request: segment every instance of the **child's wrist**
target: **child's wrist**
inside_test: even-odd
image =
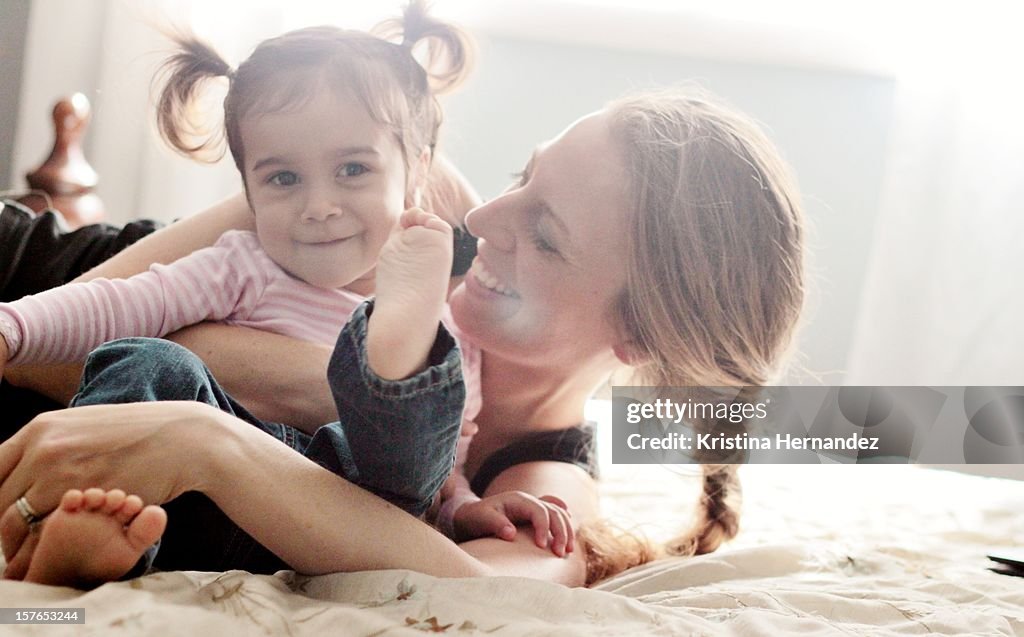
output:
[[[454,540],[458,537],[458,531],[456,527],[456,515],[461,508],[468,504],[479,502],[482,498],[471,492],[466,493],[459,493],[443,502],[437,517],[437,525],[443,534]]]

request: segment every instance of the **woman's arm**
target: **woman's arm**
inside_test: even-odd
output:
[[[147,502],[166,502],[187,491],[202,491],[241,527],[294,568],[308,574],[403,567],[438,576],[516,575],[581,586],[585,576],[585,554],[579,549],[563,560],[534,545],[530,533],[519,533],[514,543],[488,537],[457,546],[423,522],[331,473],[248,424],[202,403],[167,402],[94,406],[51,412],[40,416],[0,447],[0,511],[5,511],[2,527],[6,545],[18,547],[29,531],[11,506],[22,494],[41,514],[55,509],[66,489],[88,485],[137,493]],[[536,462],[507,468],[489,487],[487,494],[510,490],[556,495],[566,502],[577,524],[597,515],[596,489],[591,477],[575,466],[556,462]]]
[[[329,472],[280,444],[265,444],[265,434],[232,418],[227,429],[231,432],[208,457],[204,480],[198,487],[241,527],[298,571],[311,574],[345,571],[403,568],[446,577],[490,575],[491,570],[432,528],[398,508]]]
[[[586,576],[586,557],[584,548],[578,544],[575,550],[565,558],[555,557],[550,550],[537,547],[533,540],[533,534],[521,529],[513,542],[495,538],[483,538],[459,544],[465,551],[486,565],[496,574],[527,577],[560,583],[569,586],[583,586]],[[595,482],[586,472],[574,465],[562,462],[545,461],[514,465],[501,473],[487,488],[485,496],[508,491],[522,491],[536,496],[551,495],[559,497],[567,504],[575,530],[580,524],[599,516],[599,506]]]
[[[86,281],[96,278],[126,278],[146,270],[154,263],[170,263],[199,249],[213,245],[224,232],[233,229],[254,229],[253,216],[243,194],[238,194],[194,215],[181,219],[142,239],[75,279],[75,281]]]
[[[23,495],[40,514],[54,510],[67,489],[91,485],[107,489],[118,488],[140,495],[146,502],[163,503],[187,491],[202,491],[247,532],[297,570],[310,574],[389,568],[407,568],[438,576],[491,575],[490,569],[421,521],[329,472],[254,427],[207,405],[190,402],[161,402],[83,407],[42,414],[0,447],[0,511],[6,511],[0,526],[6,546],[17,549],[29,531],[11,505]]]
[[[171,334],[167,338],[189,349],[199,356],[213,372],[219,384],[233,397],[259,418],[273,422],[283,422],[312,434],[319,426],[339,419],[327,379],[327,367],[332,351],[331,347],[251,328],[203,322]]]

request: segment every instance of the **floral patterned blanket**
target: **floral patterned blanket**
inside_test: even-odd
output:
[[[384,571],[304,577],[289,573],[261,577],[243,573],[161,573],[84,592],[5,581],[0,582],[0,607],[85,607],[85,625],[17,627],[0,624],[0,633],[60,635],[107,634],[142,635],[412,635],[430,633],[457,635],[869,635],[1024,635],[1024,579],[990,573],[985,552],[996,546],[1024,546],[1024,483],[907,466],[749,466],[741,471],[745,492],[743,530],[737,539],[711,555],[663,560],[626,572],[592,589],[574,589],[518,578],[444,580],[406,571]],[[604,466],[604,487],[609,513],[625,521],[646,520],[643,531],[664,537],[689,515],[697,493],[697,477],[660,467]]]

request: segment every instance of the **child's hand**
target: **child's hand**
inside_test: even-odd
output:
[[[554,554],[563,557],[574,550],[574,533],[569,512],[566,505],[561,499],[551,495],[537,497],[518,491],[502,492],[462,506],[454,514],[454,526],[457,534],[462,540],[490,536],[510,541],[516,537],[516,523],[529,523],[533,525],[535,544],[540,548],[550,548]]]

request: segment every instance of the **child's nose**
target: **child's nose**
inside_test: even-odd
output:
[[[322,193],[312,193],[308,199],[303,214],[303,219],[310,221],[324,221],[330,218],[340,216],[344,214],[344,210],[340,202],[328,192]]]

